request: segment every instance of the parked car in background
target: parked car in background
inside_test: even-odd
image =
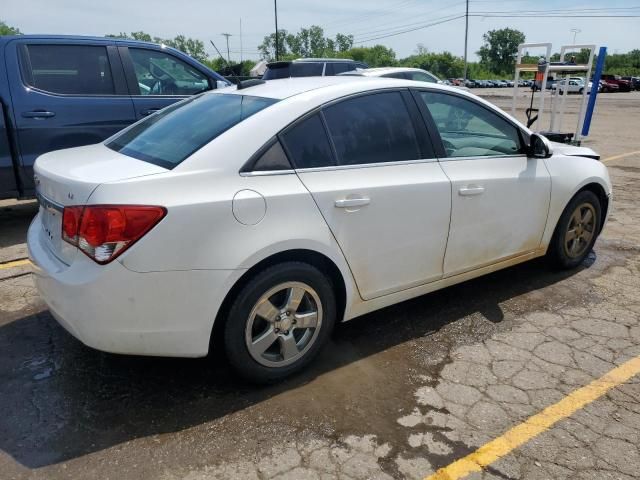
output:
[[[40,209],[28,232],[28,246],[38,292],[60,324],[88,346],[113,353],[189,357],[205,356],[216,341],[225,350],[231,366],[243,377],[259,382],[279,380],[306,367],[329,340],[333,324],[546,254],[558,268],[578,267],[590,252],[606,220],[612,187],[606,167],[590,148],[552,144],[488,102],[472,94],[432,83],[382,78],[374,80],[349,76],[286,79],[201,94],[160,112],[100,144],[47,153],[36,161]]]
[[[632,90],[640,90],[640,77],[623,76],[622,79],[628,81],[630,84]]]
[[[132,123],[165,107],[191,95],[230,85],[223,77],[180,51],[161,45],[130,40],[69,36],[20,35],[0,37],[0,155],[0,198],[34,196],[33,165],[38,156],[52,150],[97,143]]]
[[[625,80],[619,75],[604,74],[601,75],[601,79],[609,83],[618,85],[620,92],[627,92],[631,91],[631,81]]]
[[[376,68],[362,68],[342,73],[339,75],[376,77],[393,78],[418,81],[430,83],[440,83],[441,81],[438,77],[428,71],[416,68],[404,67],[380,67]]]
[[[406,67],[381,67],[377,68],[360,69],[340,74],[342,76],[362,76],[373,77],[392,78],[417,81],[429,83],[439,83],[444,84],[444,82],[440,80],[432,73],[422,69]],[[462,90],[469,90],[469,88],[461,85],[451,85]]]
[[[312,58],[302,58],[291,61],[286,61],[272,62],[267,64],[267,68],[261,79],[270,80],[297,77],[322,76],[331,76],[361,68],[368,68],[368,64],[349,59]]]
[[[568,86],[567,84],[567,80],[563,78],[552,85],[552,90],[559,89],[559,93],[563,94],[566,92],[570,94],[572,93],[583,94],[585,87],[585,82],[584,78],[578,77],[570,77],[568,80]],[[590,93],[592,89],[592,82],[589,82],[587,93]]]
[[[600,91],[602,92],[613,93],[618,92],[620,91],[620,87],[617,83],[613,83],[607,80],[601,79],[600,82]]]

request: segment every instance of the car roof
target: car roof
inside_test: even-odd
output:
[[[419,68],[405,67],[374,67],[376,68],[358,69],[357,73],[364,76],[380,76],[389,73],[399,72],[418,71],[425,71]]]
[[[120,44],[153,46],[160,47],[176,51],[178,50],[160,43],[113,37],[86,36],[78,35],[67,35],[53,34],[49,35],[45,34],[29,34],[27,35],[20,35],[0,36],[0,43],[6,43],[15,40],[40,40],[47,41],[54,40],[59,40],[74,41],[72,40],[86,41],[115,42]]]
[[[416,87],[424,87],[428,84],[430,88],[436,88],[452,92],[461,93],[463,89],[438,84],[384,77],[375,77],[340,75],[334,76],[299,77],[267,80],[259,84],[238,90],[236,86],[214,90],[211,94],[221,93],[247,95],[282,100],[308,92],[321,91],[330,97],[332,88],[336,93],[336,98],[346,95],[373,90],[397,87],[401,88]]]

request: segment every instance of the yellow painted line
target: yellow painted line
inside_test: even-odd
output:
[[[640,150],[636,151],[621,154],[610,157],[602,160],[602,162],[607,162],[616,160],[621,159],[626,157],[640,154]]]
[[[568,417],[588,404],[596,400],[612,389],[626,382],[640,372],[640,356],[637,356],[583,387],[573,392],[558,402],[552,405],[506,432],[502,436],[491,441],[465,457],[439,470],[435,473],[425,478],[425,480],[459,480],[474,472],[479,472],[486,467],[548,429],[561,420]]]
[[[9,262],[0,264],[0,270],[18,267],[28,265],[32,264],[31,263],[28,259],[24,259],[20,260],[12,261]]]

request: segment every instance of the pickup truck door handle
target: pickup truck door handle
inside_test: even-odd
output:
[[[349,198],[339,199],[335,201],[335,207],[340,208],[351,208],[365,206],[370,203],[370,199],[366,197],[357,197],[355,198]]]
[[[50,118],[55,116],[55,113],[50,111],[38,110],[34,110],[36,111],[32,111],[22,112],[21,116],[25,118],[42,118],[42,119],[46,118]]]
[[[485,190],[484,187],[476,185],[468,185],[459,189],[459,194],[462,196],[472,196],[479,195],[483,194]]]
[[[147,116],[157,112],[161,109],[159,108],[152,108],[144,110],[143,109],[140,113],[144,116]]]

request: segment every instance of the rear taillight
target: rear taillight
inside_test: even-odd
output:
[[[151,229],[166,215],[165,207],[130,205],[92,205],[83,207],[73,206],[64,208],[62,227],[62,238],[69,243],[76,246],[96,262],[104,265],[116,258]]]

